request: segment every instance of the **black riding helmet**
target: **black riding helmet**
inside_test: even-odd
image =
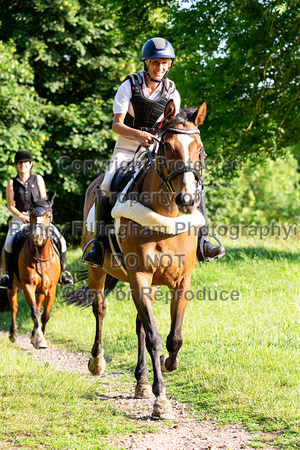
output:
[[[141,55],[144,65],[144,69],[147,70],[146,65],[146,60],[158,58],[162,59],[166,58],[172,60],[170,69],[174,61],[175,57],[174,50],[170,42],[163,38],[156,37],[147,41],[143,46],[142,50]],[[169,71],[164,75],[166,76]],[[155,79],[151,81],[156,81]]]
[[[17,164],[19,162],[32,162],[32,157],[29,151],[25,149],[20,149],[15,155],[15,164]]]

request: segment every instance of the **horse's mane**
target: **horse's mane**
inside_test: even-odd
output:
[[[155,129],[154,134],[161,134],[165,130],[169,128],[173,127],[179,124],[185,126],[197,109],[198,108],[190,107],[189,108],[181,109],[180,110],[173,119],[163,122],[162,126]],[[143,170],[146,171],[150,168],[151,164],[150,165],[149,157],[145,148],[139,147],[136,153],[134,158],[128,162],[125,171],[129,171],[134,172],[137,164],[141,167],[143,167]],[[152,155],[155,156],[155,154]]]
[[[198,108],[188,107],[190,108],[180,109],[180,110],[173,119],[166,121],[164,121],[159,131],[161,132],[167,129],[175,126],[179,124],[181,124],[185,126],[186,124]]]
[[[35,212],[37,208],[41,208],[46,211],[50,211],[52,209],[52,205],[51,198],[47,197],[46,198],[42,198],[32,199],[32,202],[30,207],[30,211],[34,213]]]

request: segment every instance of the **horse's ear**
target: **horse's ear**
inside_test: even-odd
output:
[[[202,125],[206,116],[207,110],[207,105],[205,99],[201,104],[197,110],[189,120],[189,121],[194,123],[196,126],[201,125]]]
[[[53,206],[54,200],[56,196],[56,192],[54,192],[54,194],[48,197],[48,202],[51,207]]]
[[[176,114],[176,108],[173,100],[171,98],[166,105],[164,112],[164,117],[166,121],[168,121],[174,118]]]

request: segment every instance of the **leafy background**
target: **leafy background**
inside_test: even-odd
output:
[[[141,68],[140,51],[144,42],[153,36],[165,36],[175,48],[176,60],[170,75],[180,92],[183,106],[198,106],[204,97],[208,102],[208,116],[201,131],[206,151],[213,162],[206,173],[208,210],[211,221],[225,223],[282,221],[295,222],[299,216],[299,174],[297,160],[299,156],[299,39],[300,15],[299,1],[280,2],[276,0],[204,1],[128,0],[125,4],[120,0],[0,0],[0,200],[0,224],[5,231],[9,214],[6,207],[5,190],[9,178],[15,175],[13,157],[18,148],[26,148],[32,152],[34,159],[34,171],[44,176],[48,192],[57,191],[54,221],[66,225],[68,240],[78,243],[79,237],[71,236],[71,221],[82,219],[82,209],[85,190],[111,155],[116,137],[111,131],[113,98],[119,85],[126,75]],[[95,170],[85,172],[79,168],[86,161],[95,161]],[[61,156],[78,165],[62,171]],[[231,168],[225,171],[226,161]]]

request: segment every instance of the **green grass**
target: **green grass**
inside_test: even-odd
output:
[[[223,239],[227,250],[226,257],[208,264],[198,264],[193,274],[192,290],[200,292],[206,287],[206,300],[190,300],[186,313],[183,328],[184,342],[179,354],[179,367],[176,372],[164,375],[168,395],[193,405],[199,418],[208,417],[215,418],[221,423],[242,423],[251,431],[261,430],[281,434],[271,443],[285,449],[300,448],[300,376],[299,339],[300,245],[296,238],[285,240],[273,238],[262,240],[256,238],[244,237],[237,240]],[[120,372],[127,386],[136,364],[137,352],[135,329],[135,308],[131,300],[117,301],[115,292],[109,296],[103,338],[108,373]],[[65,306],[57,299],[53,306],[51,319],[47,327],[47,339],[76,351],[90,352],[95,332],[94,319],[91,308],[82,311],[78,308]],[[157,301],[153,307],[158,328],[165,342],[170,326],[168,301]],[[26,305],[20,305],[18,320],[19,332],[24,333],[32,329],[30,313]],[[68,253],[68,264],[74,269],[82,268],[77,262],[80,255],[80,249]],[[239,300],[222,301],[219,294],[222,290],[239,292]],[[73,379],[73,375],[60,374],[64,380],[61,385],[61,396],[67,390],[68,378]],[[9,317],[6,313],[0,320],[0,327],[8,329]],[[74,398],[80,398],[84,408],[87,401],[85,395],[75,394]],[[102,406],[89,400],[92,407],[89,415]],[[211,294],[216,290],[217,300],[208,300],[209,289]],[[147,356],[150,380],[152,376],[151,360]],[[33,372],[51,370],[38,366]],[[100,378],[97,389],[104,389],[104,385]],[[38,388],[35,382],[32,386],[32,396]],[[105,410],[105,416],[112,416],[111,411]],[[68,427],[63,438],[68,439]],[[115,289],[126,289],[124,284]],[[70,399],[66,396],[66,409]],[[122,432],[127,432],[126,424]],[[28,363],[22,362],[21,368]],[[79,376],[78,386],[82,383]],[[58,376],[56,371],[52,377]]]
[[[100,395],[105,387],[103,382],[98,385],[93,384],[80,375],[72,374],[52,369],[48,364],[41,364],[32,358],[25,358],[21,350],[0,336],[1,355],[0,360],[0,382],[1,402],[0,443],[1,449],[19,448],[63,450],[88,449],[103,449],[116,448],[106,443],[103,438],[132,433],[153,431],[153,427],[142,422],[138,424],[124,413],[116,411],[108,402],[102,401]]]

